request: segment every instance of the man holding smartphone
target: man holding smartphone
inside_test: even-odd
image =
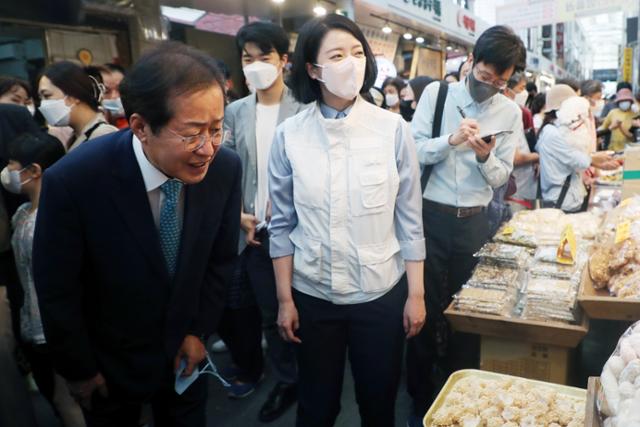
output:
[[[409,419],[409,425],[420,425],[419,420],[431,403],[448,371],[478,365],[478,337],[466,336],[461,341],[457,333],[450,337],[449,329],[443,314],[452,297],[468,279],[477,262],[473,256],[488,239],[487,206],[493,197],[493,189],[505,184],[511,175],[517,140],[523,132],[520,108],[516,104],[499,93],[506,85],[513,72],[525,68],[526,52],[521,39],[508,27],[494,26],[481,35],[473,51],[473,67],[466,79],[449,85],[442,114],[440,135],[433,135],[435,114],[440,82],[435,82],[428,86],[417,107],[412,124],[419,159],[428,176],[423,195],[423,218],[425,229],[427,256],[425,263],[425,289],[428,317],[427,323],[421,334],[409,341],[407,353],[408,390],[414,401],[414,412]],[[487,143],[481,137],[494,134]],[[432,374],[438,370],[442,373],[436,377]],[[442,366],[445,359],[451,366]],[[512,131],[496,135],[500,131]]]

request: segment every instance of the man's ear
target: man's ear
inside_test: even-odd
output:
[[[137,113],[131,115],[129,121],[131,130],[141,142],[145,142],[147,138],[147,131],[149,127],[143,117]]]
[[[27,168],[32,175],[32,179],[37,179],[41,177],[43,172],[42,173],[42,169],[40,165],[36,163],[33,163]]]

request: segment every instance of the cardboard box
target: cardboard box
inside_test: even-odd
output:
[[[622,200],[632,196],[640,194],[640,147],[626,147],[624,154],[624,168],[623,177],[622,196]]]
[[[543,344],[537,344],[493,337],[483,336],[481,340],[481,348],[480,369],[484,370],[536,380],[567,385],[569,377],[571,349]]]
[[[523,342],[543,344],[560,347],[573,348],[577,346],[586,335],[589,329],[589,323],[588,318],[580,313],[581,323],[577,325],[567,324],[559,322],[550,322],[526,320],[486,314],[463,312],[455,310],[452,303],[444,313],[454,330],[486,336],[517,340]]]
[[[597,408],[597,397],[598,391],[600,387],[600,381],[599,377],[589,377],[588,381],[587,396],[586,406],[585,421],[585,427],[602,427],[602,421]]]
[[[578,302],[588,317],[595,319],[634,321],[640,320],[640,300],[623,299],[611,296],[607,289],[595,289],[589,273],[588,266],[586,266],[583,272],[578,298]]]

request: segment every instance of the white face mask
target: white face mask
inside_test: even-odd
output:
[[[595,102],[595,105],[591,107],[591,110],[594,116],[600,116],[605,104],[605,103],[604,99],[600,99]]]
[[[623,111],[627,111],[629,110],[631,106],[631,102],[629,101],[623,101],[618,104],[618,108],[622,110]]]
[[[258,90],[263,90],[271,87],[280,73],[277,67],[270,63],[260,61],[256,61],[248,65],[243,68],[244,75],[250,86]]]
[[[124,108],[120,97],[113,99],[102,99],[102,106],[114,117],[120,117],[124,116]]]
[[[39,110],[42,114],[49,125],[58,127],[67,126],[69,122],[71,107],[65,104],[66,96],[65,98],[52,100],[42,100]]]
[[[318,67],[322,68],[322,79],[317,80],[323,83],[328,91],[341,98],[347,100],[351,100],[355,98],[361,90],[363,85],[366,66],[366,58],[356,58],[352,56],[348,57],[338,62],[323,65],[315,64]]]
[[[524,107],[528,98],[528,93],[526,90],[522,90],[522,91],[515,95],[514,101],[521,107]]]
[[[385,101],[387,106],[391,107],[396,106],[399,102],[399,98],[398,94],[385,94]]]
[[[20,176],[22,171],[26,170],[26,168],[19,170],[10,170],[6,166],[0,173],[0,181],[3,187],[8,191],[15,194],[21,194],[22,186],[32,180],[32,177],[22,183]]]

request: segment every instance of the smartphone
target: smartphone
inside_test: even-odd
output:
[[[498,137],[499,136],[504,135],[508,135],[513,133],[513,131],[509,130],[501,130],[503,131],[498,131],[487,135],[481,136],[481,138],[484,142],[488,144],[491,142],[491,138],[494,136]]]

